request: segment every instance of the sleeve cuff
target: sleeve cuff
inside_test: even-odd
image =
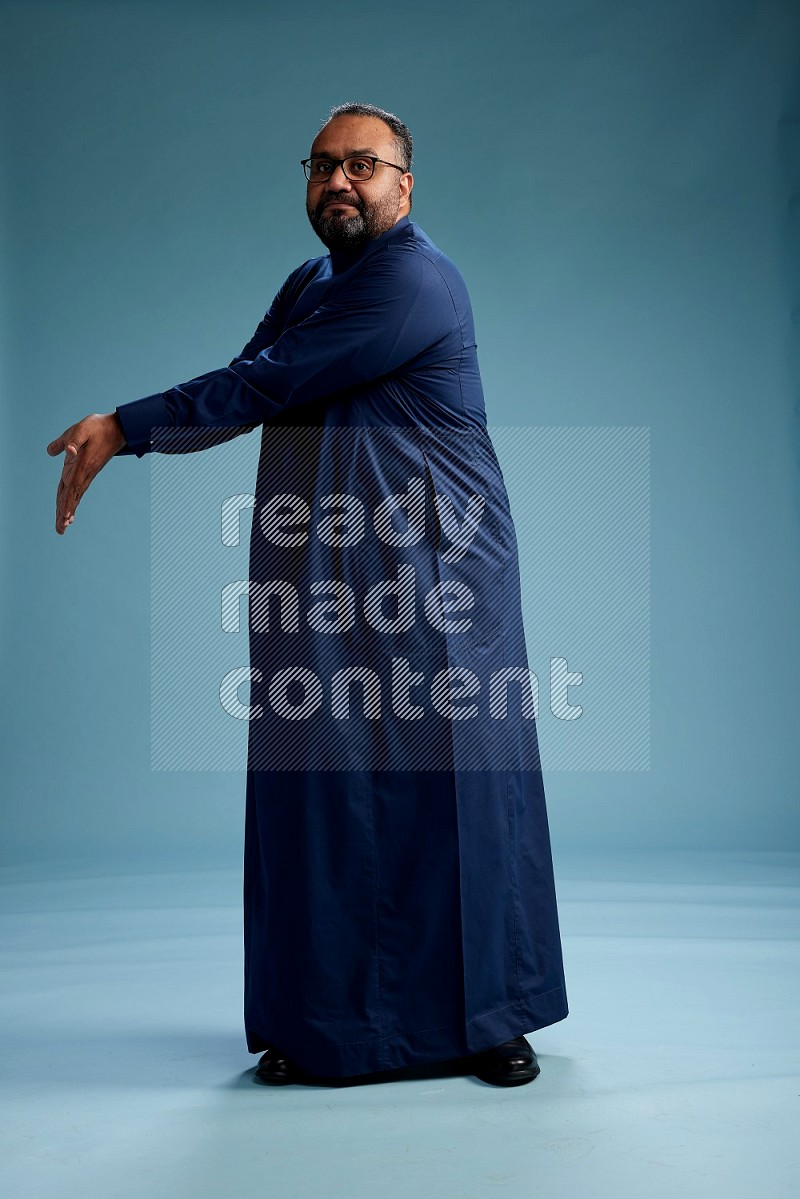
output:
[[[127,445],[121,448],[115,456],[134,455],[140,458],[152,450],[151,440],[153,429],[169,427],[171,423],[164,393],[158,392],[138,400],[117,406],[116,411],[126,437]]]

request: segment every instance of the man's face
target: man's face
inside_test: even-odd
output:
[[[369,180],[355,181],[347,178],[340,164],[323,182],[307,184],[306,208],[310,222],[316,234],[329,250],[357,250],[389,229],[410,210],[409,195],[413,182],[413,176],[378,162]],[[342,159],[350,155],[362,153],[402,166],[397,144],[391,130],[379,118],[351,115],[332,118],[320,131],[312,144],[310,155]]]

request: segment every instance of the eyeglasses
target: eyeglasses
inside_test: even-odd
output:
[[[337,167],[341,165],[345,176],[352,181],[363,181],[372,177],[376,162],[388,165],[405,173],[405,168],[373,156],[358,155],[348,157],[344,159],[335,159],[327,157],[312,157],[301,162],[308,181],[314,183],[323,182],[333,175]]]

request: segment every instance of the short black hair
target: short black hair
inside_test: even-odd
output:
[[[322,127],[335,117],[346,115],[353,115],[373,117],[381,120],[390,128],[396,141],[400,162],[406,172],[411,170],[413,151],[413,140],[409,129],[397,116],[375,105],[352,102],[346,102],[332,108]]]

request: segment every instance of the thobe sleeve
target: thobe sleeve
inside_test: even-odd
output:
[[[297,272],[293,272],[284,283],[274,298],[269,309],[259,323],[253,335],[239,354],[229,364],[229,368],[243,360],[249,360],[273,344],[280,332],[283,312],[289,288]],[[165,441],[159,445],[160,452],[184,453],[195,452],[232,439],[259,427],[257,423],[239,426],[205,429],[196,436],[183,435]],[[149,404],[163,398],[164,393],[155,393],[143,400],[117,406],[116,410],[127,439],[127,444],[118,451],[115,456],[135,455],[140,457],[151,449],[150,445],[131,445],[131,436],[136,436],[138,431],[135,414],[138,404]],[[128,409],[133,409],[134,417],[128,415]]]
[[[259,348],[259,331],[244,352],[227,367],[212,371],[167,390],[117,408],[131,450],[140,457],[151,449],[152,428],[211,428],[260,425],[292,408],[337,395],[388,375],[452,336],[459,326],[450,290],[433,262],[423,255],[399,246],[369,257],[355,276],[329,289],[323,302],[303,320],[286,330],[270,343],[268,326],[260,333],[266,344]],[[243,355],[258,350],[251,359]]]

